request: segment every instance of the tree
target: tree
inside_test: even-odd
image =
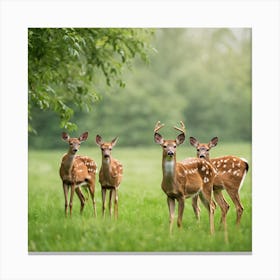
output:
[[[251,141],[251,30],[247,28],[238,29],[216,28],[212,29],[184,28],[165,28],[156,30],[151,42],[157,51],[149,55],[150,62],[148,66],[138,57],[132,61],[131,71],[123,71],[122,76],[128,83],[125,88],[107,86],[106,82],[99,83],[97,91],[102,92],[102,99],[92,112],[77,111],[72,119],[79,126],[79,134],[86,130],[90,133],[91,137],[99,133],[108,138],[118,136],[120,137],[118,145],[123,146],[129,146],[154,145],[152,133],[155,122],[159,120],[166,124],[164,131],[164,137],[172,139],[176,136],[176,131],[170,128],[181,120],[185,122],[188,135],[197,137],[201,142],[208,142],[213,136],[218,136],[221,142]],[[57,148],[64,143],[60,140],[61,130],[57,125],[58,121],[56,115],[51,112],[42,115],[38,108],[33,114],[34,118],[33,124],[40,134],[40,138],[30,134],[29,139],[29,145],[33,148]]]
[[[94,103],[100,99],[101,95],[98,91],[99,84],[104,82],[109,86],[116,82],[120,87],[125,87],[125,83],[122,78],[122,70],[125,65],[131,67],[132,59],[138,55],[143,61],[148,61],[148,53],[151,48],[149,44],[153,34],[153,29],[137,29],[95,28],[29,28],[28,33],[28,88],[29,105],[28,109],[29,117],[29,131],[34,131],[31,123],[33,110],[38,108],[45,111],[49,110],[58,114],[60,119],[60,126],[69,130],[75,130],[78,126],[70,121],[76,109],[90,111]]]

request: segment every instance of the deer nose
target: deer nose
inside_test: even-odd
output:
[[[167,154],[169,156],[173,156],[174,154],[174,152],[172,151],[168,151]]]
[[[200,155],[199,158],[205,158],[205,155]]]
[[[73,151],[74,152],[76,153],[78,150],[77,148],[74,148]]]

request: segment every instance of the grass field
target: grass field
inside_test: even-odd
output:
[[[75,194],[72,218],[64,218],[64,200],[61,181],[58,172],[61,157],[65,151],[29,151],[28,217],[28,246],[29,252],[92,252],[96,253],[109,252],[252,252],[252,223],[251,216],[252,212],[251,179],[251,146],[247,143],[234,144],[222,144],[213,150],[212,157],[222,155],[231,154],[246,158],[249,163],[250,167],[242,188],[240,194],[244,209],[240,229],[235,228],[235,208],[225,191],[224,195],[231,206],[227,216],[229,242],[225,243],[223,230],[219,228],[220,212],[218,207],[215,213],[215,236],[210,236],[209,231],[208,213],[201,204],[201,222],[197,222],[193,212],[190,199],[186,200],[183,222],[183,228],[180,230],[174,225],[173,235],[169,236],[168,213],[166,197],[160,187],[162,174],[161,167],[161,147],[157,146],[149,148],[124,148],[116,147],[113,152],[113,156],[120,160],[124,167],[124,176],[119,192],[119,218],[116,222],[107,215],[103,220],[101,216],[101,192],[97,177],[96,191],[97,213],[97,218],[93,218],[93,209],[89,199],[82,216],[79,214],[80,202]],[[100,168],[101,154],[97,147],[90,149],[82,146],[79,154],[91,156]],[[195,155],[193,148],[183,145],[177,149],[177,160],[181,160],[186,157]]]

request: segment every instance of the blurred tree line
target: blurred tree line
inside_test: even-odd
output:
[[[77,130],[69,133],[74,136],[87,130],[90,134],[90,145],[92,145],[96,134],[100,134],[106,139],[110,139],[115,136],[120,136],[119,144],[124,146],[153,145],[153,127],[157,120],[161,120],[167,127],[162,129],[162,133],[166,138],[176,136],[176,131],[170,128],[182,119],[186,124],[188,136],[195,136],[202,142],[207,142],[214,136],[218,136],[223,142],[251,141],[251,29],[236,29],[218,28],[214,29],[182,28],[167,28],[163,29],[155,29],[151,45],[157,51],[144,53],[149,55],[149,64],[143,63],[143,58],[137,56],[131,63],[131,67],[127,68],[121,73],[124,87],[110,86],[100,74],[94,77],[99,83],[95,83],[95,90],[101,94],[92,106],[91,110],[81,110],[80,106],[75,106],[75,112],[70,119],[77,124]],[[59,125],[59,116],[50,110],[44,111],[35,106],[32,112],[32,125],[38,134],[29,133],[29,147],[34,148],[59,148],[64,145],[60,139],[60,135],[63,130]]]

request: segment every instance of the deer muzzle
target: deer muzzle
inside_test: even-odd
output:
[[[169,155],[171,158],[174,154],[174,152],[170,150],[167,152],[168,157]]]
[[[79,150],[79,148],[77,147],[73,147],[71,150],[72,155],[73,154],[76,154]]]
[[[110,158],[110,152],[106,150],[104,150],[103,153],[103,157],[107,159],[108,158]]]

